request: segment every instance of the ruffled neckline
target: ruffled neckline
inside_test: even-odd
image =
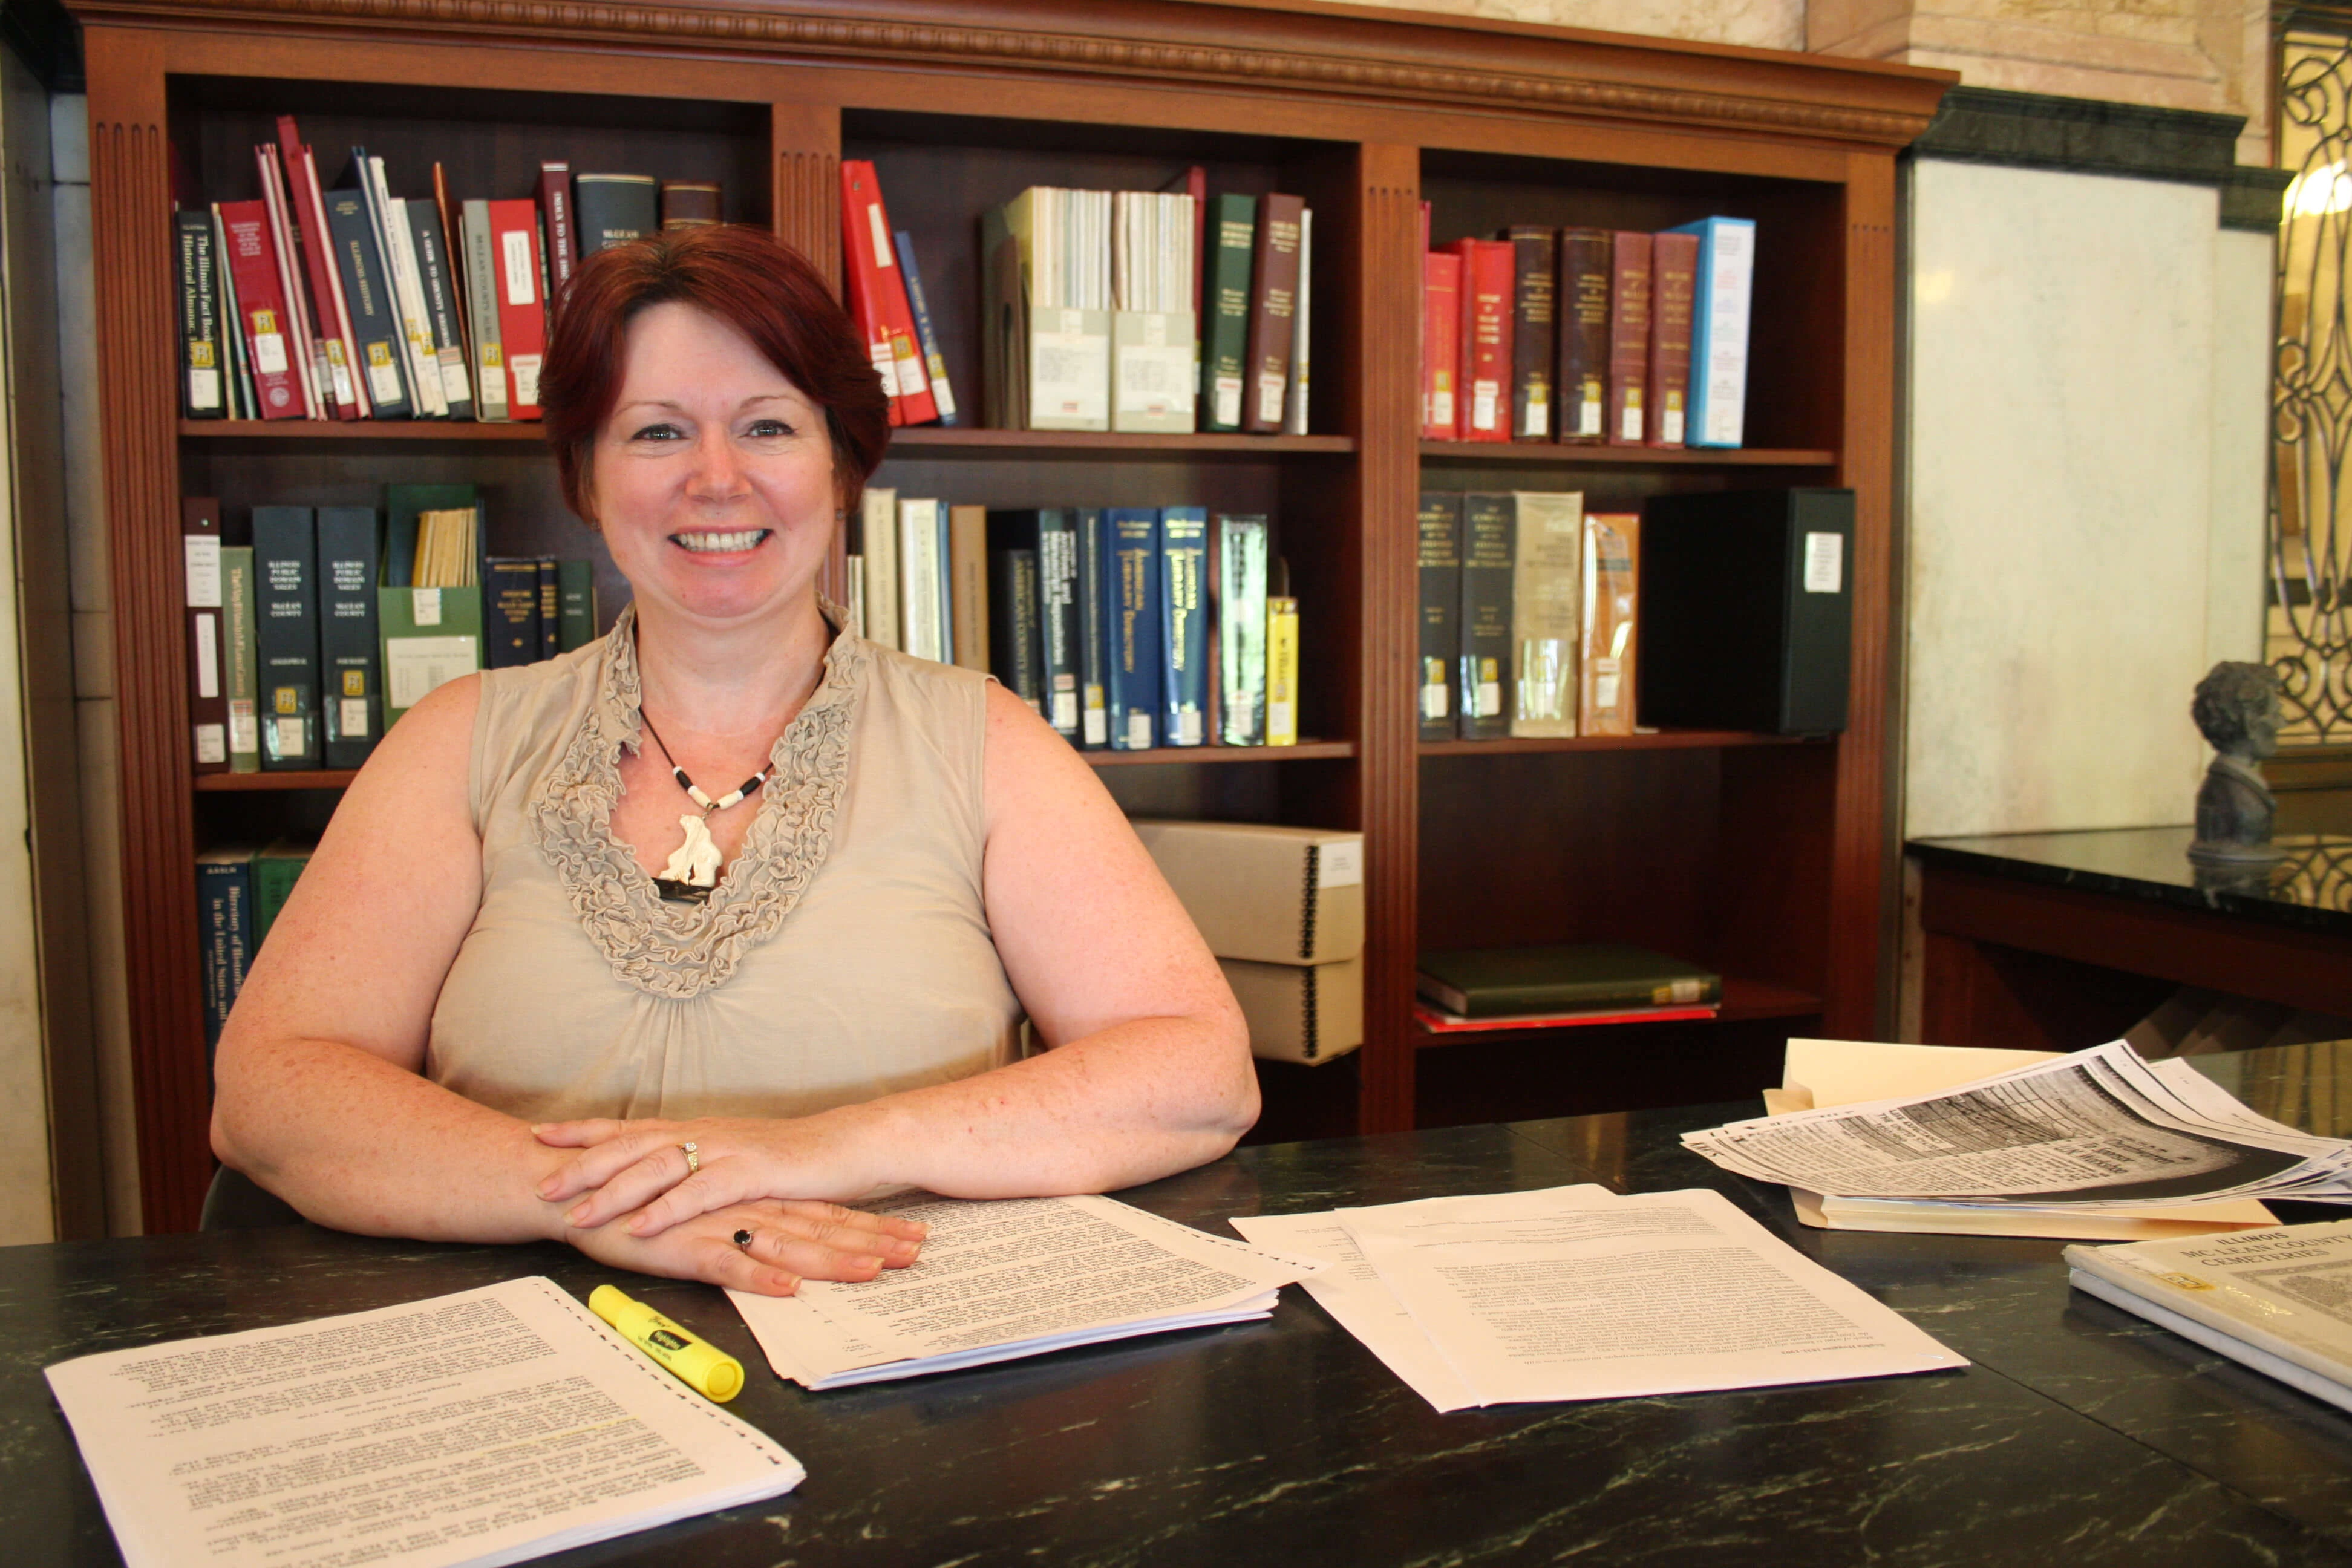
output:
[[[843,628],[845,613],[827,604],[824,616],[835,629],[816,689],[772,748],[772,774],[740,850],[707,901],[698,904],[665,902],[631,848],[614,838],[610,821],[623,792],[616,766],[622,747],[642,751],[641,687],[635,649],[634,605],[625,608],[602,645],[596,697],[528,810],[538,841],[587,934],[622,981],[648,994],[685,1000],[727,982],[750,949],[772,937],[803,898],[829,854],[846,780],[857,695],[872,658],[872,646]]]

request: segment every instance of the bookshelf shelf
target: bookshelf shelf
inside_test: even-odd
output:
[[[1460,740],[1420,742],[1418,749],[1423,757],[1530,754],[1547,752],[1660,751],[1687,749],[1717,749],[1759,746],[1790,746],[1823,743],[1809,737],[1780,735],[1741,731],[1664,730],[1623,736],[1540,738],[1509,738],[1492,741]]]
[[[1653,1028],[1664,1025],[1705,1027],[1725,1024],[1803,1017],[1821,1014],[1823,998],[1797,989],[1727,974],[1723,981],[1723,998],[1716,1017],[1709,1020],[1679,1019],[1641,1020],[1546,1029],[1475,1031],[1444,1034],[1430,1032],[1413,1022],[1412,1032],[1418,1049],[1450,1048],[1550,1039],[1566,1046],[1577,1037],[1598,1037],[1604,1031]]]
[[[184,438],[206,441],[283,443],[295,447],[324,443],[370,445],[380,440],[469,443],[544,443],[542,426],[537,422],[489,423],[442,420],[308,420],[244,421],[182,419],[178,433]]]
[[[1294,454],[1344,456],[1357,452],[1357,441],[1346,436],[1262,436],[1223,434],[1157,434],[1076,431],[1037,431],[926,426],[898,428],[892,433],[891,452],[927,457],[972,453],[992,457],[1076,458],[1140,455],[1245,458]]]
[[[1839,454],[1828,449],[1761,448],[1699,448],[1663,449],[1636,447],[1587,447],[1537,443],[1473,443],[1423,439],[1419,446],[1422,462],[1468,467],[1517,466],[1596,468],[1835,468]]]
[[[246,773],[216,773],[195,775],[194,784],[198,793],[238,793],[261,791],[337,790],[346,787],[356,776],[356,770],[293,770]]]

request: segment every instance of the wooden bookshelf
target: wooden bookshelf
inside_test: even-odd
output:
[[[385,480],[482,483],[499,552],[582,554],[596,545],[562,510],[535,426],[183,422],[177,408],[171,211],[175,167],[209,200],[255,195],[250,148],[291,111],[331,178],[352,143],[385,157],[396,195],[420,195],[436,160],[458,197],[526,195],[541,158],[723,184],[729,220],[767,225],[839,276],[838,161],[874,160],[896,224],[914,234],[961,404],[980,405],[976,216],[1031,184],[1150,190],[1198,163],[1214,190],[1296,192],[1316,210],[1310,435],[1132,437],[927,428],[900,432],[877,484],[1005,506],[1193,503],[1274,515],[1303,615],[1302,747],[1100,756],[1106,782],[1129,807],[1358,828],[1367,836],[1367,1045],[1329,1067],[1265,1074],[1280,1126],[1391,1131],[1431,1117],[1550,1112],[1506,1051],[1444,1051],[1443,1105],[1418,1091],[1411,979],[1420,946],[1622,938],[1678,952],[1739,978],[1723,1020],[1682,1039],[1688,1062],[1760,1061],[1783,1018],[1845,1037],[1878,1027],[1885,842],[1896,154],[1927,123],[1950,76],[1906,68],[1299,1],[1105,0],[1079,9],[1042,0],[776,0],[508,6],[489,1],[82,0],[119,730],[125,952],[145,1226],[189,1228],[211,1169],[191,856],[216,837],[326,806],[343,774],[192,776],[182,673],[178,497],[364,503]],[[1422,748],[1414,727],[1414,502],[1421,488],[1581,488],[1598,510],[1668,489],[1797,481],[1857,492],[1852,727],[1823,742],[1712,732]],[[1422,443],[1417,325],[1423,200],[1435,243],[1517,222],[1657,229],[1717,212],[1756,218],[1759,237],[1748,450],[1707,453]]]

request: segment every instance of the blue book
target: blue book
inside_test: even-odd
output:
[[[938,413],[938,425],[953,427],[960,423],[950,384],[944,355],[927,303],[909,233],[898,230],[894,236],[894,247],[898,258],[922,355]]]
[[[1159,716],[1162,708],[1160,606],[1160,512],[1155,509],[1114,508],[1103,511],[1104,601],[1107,636],[1106,708],[1112,749],[1139,751],[1154,749],[1159,742]]]
[[[352,187],[326,192],[324,204],[331,244],[353,329],[362,374],[375,418],[408,418],[415,415],[407,379],[405,339],[367,190],[364,149],[353,148]]]
[[[935,525],[938,568],[934,575],[940,642],[940,662],[950,664],[956,663],[953,603],[953,558],[951,531],[951,508],[943,501],[936,505]]]
[[[1110,614],[1108,604],[1108,542],[1102,510],[1089,508],[1075,510],[1077,558],[1076,592],[1080,613],[1077,651],[1077,672],[1080,714],[1078,742],[1083,749],[1105,749],[1109,743],[1107,700]]]
[[[1700,240],[1693,298],[1692,354],[1685,439],[1688,447],[1742,447],[1756,225],[1750,219],[1712,216],[1666,232],[1695,234]]]
[[[206,1043],[208,1053],[215,1047],[240,989],[255,942],[250,847],[221,847],[198,855],[195,864]]]
[[[1208,526],[1205,508],[1182,505],[1161,510],[1160,617],[1161,689],[1161,734],[1166,746],[1187,747],[1206,743],[1209,705],[1209,625],[1207,581]]]

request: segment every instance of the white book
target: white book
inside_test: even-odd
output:
[[[366,189],[374,213],[396,313],[399,318],[409,375],[420,416],[447,417],[448,409],[404,204],[390,199],[383,159],[372,156],[365,162]]]
[[[866,611],[864,637],[880,647],[899,650],[904,647],[899,603],[897,494],[894,489],[869,486],[864,492],[861,513],[862,554],[865,562]]]
[[[935,498],[900,500],[898,542],[902,649],[912,657],[950,663],[947,634],[940,611],[945,582],[945,566],[940,549],[940,504]]]
[[[1291,370],[1287,391],[1284,433],[1301,436],[1308,434],[1309,395],[1309,360],[1312,262],[1312,209],[1301,208],[1298,251],[1298,283],[1296,296]]]

